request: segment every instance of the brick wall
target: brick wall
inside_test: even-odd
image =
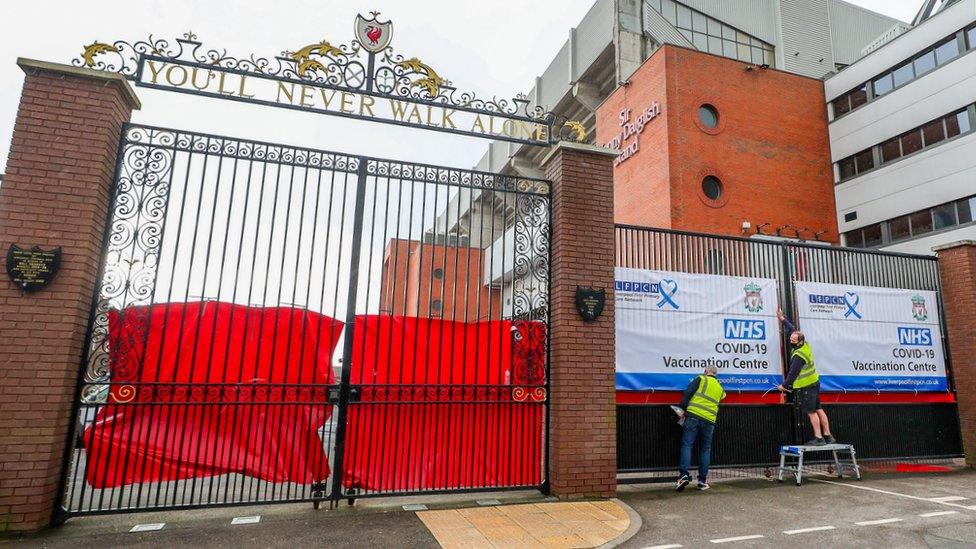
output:
[[[656,55],[648,59],[638,72],[631,77],[631,84],[619,87],[598,109],[596,127],[596,142],[603,146],[624,130],[620,116],[622,110],[630,108],[630,117],[633,121],[645,109],[656,103],[661,107],[660,115],[645,124],[639,135],[622,140],[617,148],[622,148],[636,143],[639,148],[635,154],[614,167],[614,219],[616,223],[671,228],[671,206],[669,148],[667,116],[669,108],[666,88],[665,55]]]
[[[19,531],[42,529],[50,521],[58,489],[62,460],[99,260],[121,127],[138,103],[125,82],[93,71],[20,60],[26,76],[3,183],[0,187],[0,244],[5,252],[10,244],[48,248],[63,247],[61,270],[50,286],[32,294],[23,294],[5,274],[0,282],[0,492],[0,530]],[[6,255],[0,254],[4,274]]]
[[[951,365],[959,406],[960,421],[967,466],[976,467],[976,317],[973,313],[976,309],[976,241],[964,241],[936,247],[939,260],[941,281]]]
[[[602,149],[578,145],[560,144],[545,162],[546,174],[553,184],[552,209],[551,322],[550,487],[552,494],[566,498],[590,496],[611,497],[616,489],[616,415],[614,369],[614,257],[612,156]],[[584,322],[575,308],[575,292],[577,285],[606,288],[606,305],[599,319],[590,323]]]
[[[808,229],[799,236],[812,239],[816,232],[822,231],[821,240],[838,243],[832,168],[829,158],[829,145],[823,86],[822,81],[771,69],[746,71],[746,63],[681,48],[666,47],[669,82],[669,139],[671,151],[672,210],[674,228],[740,236],[742,221],[749,220],[754,227],[761,223],[770,223],[766,233],[785,225]],[[702,198],[701,182],[705,175],[717,175],[723,184],[723,205],[717,207]],[[700,128],[699,106],[710,103],[718,110],[720,121],[717,133],[708,133]],[[791,228],[782,236],[795,236]]]
[[[648,124],[640,138],[640,151],[614,169],[616,222],[740,236],[744,219],[754,227],[766,222],[765,234],[787,225],[806,230],[799,235],[810,240],[819,231],[821,240],[838,243],[834,192],[822,81],[771,69],[746,69],[747,63],[665,44],[630,77],[630,83],[615,90],[597,111],[597,143],[606,144],[619,130],[619,112],[627,107],[636,115],[652,101],[661,101],[661,116]],[[716,203],[705,199],[700,183],[707,174],[721,179],[724,196]],[[702,128],[698,110],[702,104],[712,104],[720,114],[717,129]],[[781,235],[795,237],[794,229],[787,229]]]

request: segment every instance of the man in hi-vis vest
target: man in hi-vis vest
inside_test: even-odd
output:
[[[696,377],[690,382],[685,391],[679,407],[682,411],[678,414],[683,418],[683,430],[680,457],[680,475],[675,489],[680,492],[692,481],[689,472],[692,448],[697,439],[699,447],[698,472],[698,490],[708,490],[707,477],[710,461],[712,439],[719,409],[719,403],[727,395],[716,377],[718,369],[713,365],[707,365],[704,374]]]
[[[780,391],[795,390],[795,398],[803,413],[807,414],[815,437],[805,445],[820,446],[837,442],[830,433],[829,422],[820,402],[820,390],[819,375],[816,369],[811,348],[803,333],[794,329],[793,325],[787,320],[780,308],[777,313],[778,317],[790,333],[790,343],[794,348],[791,354],[790,366],[786,378],[782,384],[777,387]]]

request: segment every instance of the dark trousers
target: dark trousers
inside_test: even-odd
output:
[[[715,425],[686,413],[684,422],[680,455],[680,475],[689,475],[692,448],[697,440],[699,450],[698,469],[698,480],[700,484],[706,482],[710,461],[712,441]]]

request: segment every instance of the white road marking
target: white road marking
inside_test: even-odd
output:
[[[476,503],[480,506],[495,506],[501,504],[500,500],[496,499],[487,499],[483,500],[476,500]]]
[[[165,525],[165,523],[150,523],[146,524],[138,524],[134,526],[130,529],[130,532],[140,532],[157,531],[162,529]]]
[[[749,535],[745,536],[742,536],[726,538],[708,540],[714,544],[718,544],[741,541],[764,538],[764,535]]]
[[[427,505],[423,504],[407,504],[402,506],[403,511],[423,511],[428,510]]]
[[[976,506],[966,506],[955,503],[940,501],[934,501],[930,499],[911,495],[858,485],[814,478],[810,478],[809,481],[848,487],[868,491],[905,498],[922,501],[969,510],[976,510]]]
[[[683,547],[682,545],[678,544],[670,544],[666,545],[660,545],[643,548],[646,549],[677,549]]]
[[[243,516],[233,518],[231,522],[232,525],[249,524],[259,523],[261,518],[260,516]]]
[[[828,526],[813,527],[809,528],[793,530],[786,531],[782,532],[787,535],[793,535],[811,532],[823,531],[836,529],[836,527],[828,525]]]
[[[967,500],[968,498],[960,496],[946,496],[944,497],[930,498],[930,501],[942,503],[949,502],[954,502]]]
[[[941,511],[937,512],[933,512],[925,513],[918,515],[918,516],[926,518],[933,517],[949,515],[958,514],[958,511]]]
[[[867,521],[855,522],[856,525],[861,526],[866,526],[887,524],[900,522],[904,520],[901,518],[890,518],[888,519],[884,519]]]

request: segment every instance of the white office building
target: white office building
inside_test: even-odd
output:
[[[912,29],[881,41],[869,54],[825,80],[831,156],[835,167],[835,191],[839,229],[847,246],[930,254],[933,246],[963,239],[976,239],[976,0],[929,0],[924,3]]]

